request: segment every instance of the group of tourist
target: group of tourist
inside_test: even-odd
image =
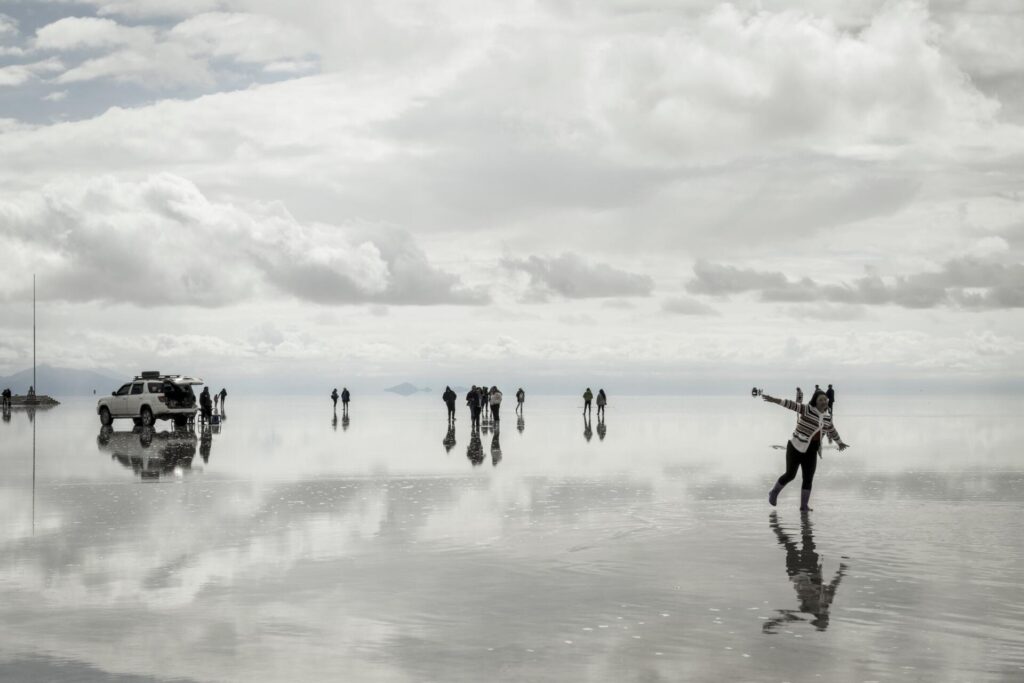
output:
[[[213,412],[217,410],[223,411],[226,404],[226,399],[227,393],[225,387],[218,392],[211,395],[208,386],[205,386],[199,397],[201,421],[204,423],[211,423]]]
[[[343,416],[347,416],[349,403],[350,401],[351,395],[347,387],[343,387],[340,397],[342,401],[343,409]],[[337,404],[339,399],[339,393],[336,387],[332,391],[330,396],[332,400],[335,413],[336,413]]]

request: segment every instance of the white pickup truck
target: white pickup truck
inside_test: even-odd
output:
[[[160,419],[173,420],[176,425],[184,425],[194,419],[198,405],[193,386],[205,384],[203,379],[178,375],[163,375],[155,371],[146,371],[113,392],[111,396],[100,399],[97,403],[97,411],[102,425],[110,425],[115,418],[132,418],[136,425],[150,426]]]

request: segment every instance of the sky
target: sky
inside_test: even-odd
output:
[[[611,393],[722,393],[756,385],[780,395],[821,383],[852,391],[1024,391],[1024,36],[1024,4],[994,0],[881,1],[797,0],[377,1],[317,0],[0,0],[0,375],[20,371],[32,363],[32,275],[36,274],[39,363],[128,374],[147,369],[198,375],[248,390],[324,391],[341,384],[371,391],[405,379],[421,386],[499,384],[550,393],[600,385]]]

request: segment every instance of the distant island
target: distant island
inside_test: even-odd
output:
[[[417,393],[427,393],[432,390],[429,388],[419,388],[409,382],[405,382],[385,389],[383,390],[385,391],[405,396],[411,395]]]

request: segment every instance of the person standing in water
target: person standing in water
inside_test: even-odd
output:
[[[348,407],[350,400],[351,395],[347,387],[343,387],[341,394],[341,398],[343,406],[343,416],[348,414]]]
[[[605,411],[605,407],[607,403],[607,397],[602,387],[598,393],[596,403],[597,401],[597,409],[598,419],[600,423],[604,419]]]
[[[449,423],[455,422],[455,403],[457,396],[450,386],[446,386],[446,389],[442,396],[442,398],[446,405],[447,409],[447,418]]]
[[[496,386],[492,386],[489,395],[489,400],[492,418],[494,422],[500,422],[500,407],[502,399],[502,394]]]
[[[336,408],[339,396],[338,392],[336,388],[334,388],[331,393],[330,398],[332,399],[334,411],[336,412]]]
[[[591,405],[593,397],[593,394],[590,388],[588,387],[583,394],[584,404],[583,410],[583,414],[590,416],[589,415],[591,411]]]
[[[518,415],[522,415],[525,399],[525,391],[521,387],[517,390],[516,395],[517,403],[516,412]]]
[[[477,430],[480,426],[480,405],[479,390],[476,385],[473,385],[466,395],[466,402],[470,410],[471,416],[471,430]]]
[[[769,493],[769,503],[775,507],[780,492],[796,475],[798,468],[802,473],[801,500],[800,511],[810,511],[809,504],[810,495],[823,433],[837,442],[840,452],[848,447],[842,440],[832,423],[831,415],[828,411],[828,400],[824,392],[818,392],[811,396],[810,403],[806,405],[783,399],[779,399],[762,393],[762,398],[766,401],[778,404],[798,414],[797,424],[792,436],[787,444],[786,455],[786,470],[779,478]]]
[[[220,392],[219,391],[221,409],[223,409],[225,405],[227,393],[225,388],[222,388]]]

